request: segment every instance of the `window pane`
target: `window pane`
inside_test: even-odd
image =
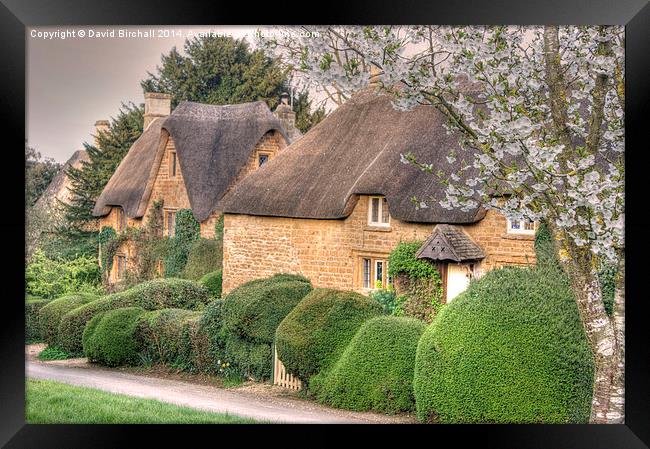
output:
[[[521,224],[520,220],[510,220],[511,225],[511,229],[513,229],[517,230],[521,229]]]
[[[365,259],[364,257],[363,262],[363,287],[366,288],[370,288],[370,282],[371,272],[370,274],[371,267],[371,263],[370,259]]]
[[[176,152],[172,152],[171,154],[170,163],[170,168],[171,176],[176,176]]]
[[[534,222],[533,222],[529,220],[525,220],[524,223],[524,229],[527,230],[534,230]]]
[[[376,261],[375,278],[375,287],[380,288],[384,287],[383,286],[383,261]]]
[[[264,163],[266,163],[268,160],[268,155],[262,154],[260,154],[258,160],[260,168]]]
[[[389,221],[389,216],[387,202],[386,198],[383,198],[382,201],[382,223],[388,223]]]
[[[371,207],[371,222],[376,223],[379,221],[379,198],[372,198]]]

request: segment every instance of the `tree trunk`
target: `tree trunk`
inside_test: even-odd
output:
[[[564,254],[560,254],[560,261],[571,282],[583,327],[594,358],[595,369],[590,423],[622,423],[624,418],[624,288],[616,288],[614,319],[610,318],[605,311],[598,273],[595,267],[595,257],[588,249],[574,246],[568,238],[558,239],[557,231],[551,228],[556,243],[562,241],[561,249]],[[617,287],[623,287],[624,276],[617,278]]]

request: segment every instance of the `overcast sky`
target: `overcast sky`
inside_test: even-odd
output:
[[[118,113],[121,103],[131,101],[137,105],[144,102],[140,81],[147,76],[147,71],[153,72],[160,62],[161,54],[169,52],[174,45],[181,51],[189,32],[211,31],[230,34],[237,38],[246,37],[249,43],[254,43],[253,34],[258,27],[216,27],[160,27],[76,26],[71,28],[59,27],[40,27],[27,30],[27,124],[26,137],[29,145],[40,151],[43,156],[64,162],[77,150],[83,148],[83,142],[92,142],[95,121],[112,117]],[[119,38],[119,30],[143,31],[155,30],[153,38],[139,37]],[[91,31],[98,32],[114,31],[115,37],[90,37]],[[158,30],[169,30],[159,35]],[[79,38],[80,29],[85,36]],[[69,36],[74,30],[75,36]]]

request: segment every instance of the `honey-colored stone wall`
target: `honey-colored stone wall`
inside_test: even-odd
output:
[[[262,137],[256,145],[254,150],[251,154],[244,168],[240,172],[233,183],[231,187],[235,185],[251,173],[260,168],[259,165],[258,158],[261,153],[269,155],[269,160],[273,159],[277,154],[288,145],[281,133],[275,130],[271,130]]]
[[[362,195],[350,216],[342,220],[320,220],[226,214],[224,226],[223,292],[227,292],[245,282],[280,272],[304,274],[315,286],[362,291],[360,257],[386,258],[400,241],[425,240],[431,233],[435,225],[408,223],[392,218],[388,228],[372,227],[367,224],[369,197]],[[462,226],[466,231],[484,250],[486,257],[479,266],[482,272],[504,265],[520,265],[534,262],[533,236],[518,236],[506,235],[506,219],[495,211],[488,211],[484,219],[474,225]]]

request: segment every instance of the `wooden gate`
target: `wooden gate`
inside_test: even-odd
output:
[[[282,387],[294,390],[302,390],[302,384],[301,380],[288,373],[285,367],[280,360],[278,356],[277,350],[274,344],[274,352],[273,375],[273,384],[278,385]]]

